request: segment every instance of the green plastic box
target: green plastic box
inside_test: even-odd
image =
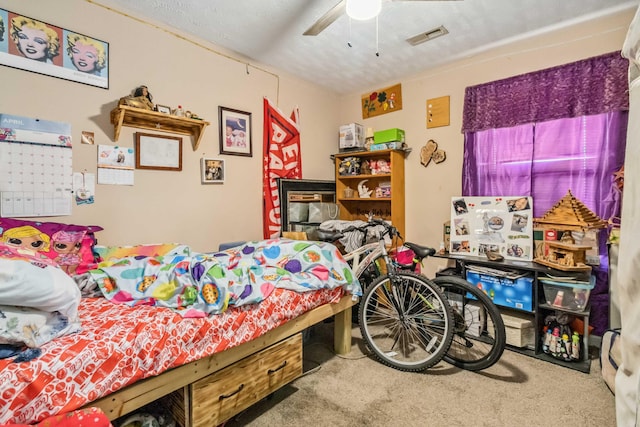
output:
[[[397,128],[391,128],[393,129],[388,129],[380,131],[374,132],[374,143],[379,144],[391,142],[401,142],[401,143],[405,142],[405,131],[401,129]]]

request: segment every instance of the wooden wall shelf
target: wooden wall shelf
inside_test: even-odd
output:
[[[174,116],[168,114],[126,106],[118,106],[110,112],[111,122],[114,126],[114,141],[118,141],[121,129],[124,126],[153,130],[186,135],[191,135],[194,137],[193,146],[193,151],[197,150],[205,129],[210,123],[206,121]]]

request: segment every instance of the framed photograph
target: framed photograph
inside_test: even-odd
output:
[[[180,137],[150,134],[137,132],[135,141],[136,163],[136,169],[143,169],[182,171],[182,138]]]
[[[225,107],[219,106],[220,151],[220,154],[225,154],[252,157],[252,136],[251,113],[241,111]]]
[[[11,67],[107,89],[109,88],[109,44],[101,40],[0,8],[0,20],[3,24],[0,36],[0,64]]]
[[[159,105],[161,104],[156,104],[156,111],[162,113],[167,114],[171,114],[171,109],[169,106]]]
[[[221,159],[205,158],[201,158],[201,180],[202,184],[207,184],[224,183],[225,177],[225,161]]]

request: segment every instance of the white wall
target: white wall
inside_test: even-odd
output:
[[[442,240],[443,223],[450,218],[450,197],[461,195],[464,136],[461,132],[464,92],[466,87],[551,67],[610,52],[620,50],[635,8],[593,21],[577,24],[563,30],[550,32],[518,41],[461,59],[433,70],[364,90],[360,93],[343,96],[340,103],[343,107],[340,117],[344,123],[357,122],[377,130],[396,127],[405,129],[407,142],[413,150],[406,158],[405,172],[406,210],[406,240],[437,247]],[[402,83],[403,110],[363,120],[360,108],[361,96],[374,90]],[[426,129],[426,100],[450,95],[450,126]],[[447,154],[446,162],[438,164],[430,163],[426,168],[420,165],[419,150],[432,138]],[[434,268],[444,266],[445,262],[441,260],[431,260],[432,266],[427,272],[432,273]]]
[[[229,53],[222,49],[191,37],[179,38],[161,25],[142,22],[82,0],[30,1],[0,0],[0,7],[107,41],[110,45],[110,89],[106,90],[0,66],[0,112],[72,123],[74,139],[74,171],[96,172],[96,147],[79,144],[81,130],[95,132],[96,143],[133,147],[135,129],[124,128],[118,142],[113,142],[113,127],[109,122],[109,111],[136,86],[146,83],[158,104],[175,106],[181,104],[210,122],[197,153],[192,151],[190,138],[184,139],[182,172],[136,170],[134,187],[99,185],[96,192],[96,204],[74,206],[73,216],[54,219],[63,222],[100,225],[106,229],[97,236],[102,244],[130,244],[146,242],[182,242],[200,250],[215,249],[220,242],[262,238],[262,99],[267,95],[288,116],[295,105],[300,107],[302,130],[303,176],[309,179],[333,179],[334,169],[329,157],[337,148],[337,130],[340,124],[357,122],[377,130],[398,127],[406,130],[407,141],[414,151],[406,159],[406,236],[409,240],[437,246],[442,239],[442,223],[448,219],[450,198],[461,193],[463,136],[460,132],[465,87],[566,63],[620,49],[633,14],[631,10],[523,40],[457,60],[434,70],[340,97],[312,84],[257,64],[266,71],[251,67],[247,76],[245,64],[215,52]],[[225,185],[200,185],[199,158],[218,157],[218,105],[253,113],[253,157],[226,156],[227,175]],[[360,110],[360,96],[366,92],[402,82],[403,110],[363,121]],[[451,96],[451,125],[446,127],[426,129],[426,100],[445,95]],[[434,139],[447,153],[447,160],[439,165],[420,166],[419,151],[428,139]]]
[[[0,0],[0,8],[28,16],[109,42],[109,63],[110,89],[106,90],[7,67],[0,66],[0,112],[71,123],[73,134],[73,170],[96,172],[97,147],[80,144],[81,131],[94,131],[96,143],[133,147],[136,131],[149,132],[141,129],[123,128],[118,142],[113,141],[114,130],[108,115],[120,97],[129,95],[134,88],[142,84],[148,85],[156,103],[175,107],[180,104],[212,123],[205,131],[197,153],[192,150],[190,136],[183,137],[183,167],[182,172],[135,170],[135,186],[97,185],[95,204],[74,206],[73,215],[51,219],[59,222],[101,225],[105,230],[97,234],[101,244],[130,244],[148,242],[179,242],[189,244],[196,250],[216,249],[220,242],[262,238],[262,176],[263,96],[267,97],[288,116],[296,105],[300,107],[303,177],[310,179],[333,179],[333,167],[329,157],[336,147],[337,132],[340,122],[335,107],[338,96],[312,84],[290,76],[280,70],[267,70],[259,64],[246,70],[246,65],[215,52],[229,53],[222,49],[191,37],[181,38],[153,23],[147,24],[83,0],[30,1]],[[253,137],[253,154],[251,158],[225,155],[227,173],[225,185],[200,185],[200,157],[219,157],[218,105],[252,113]]]

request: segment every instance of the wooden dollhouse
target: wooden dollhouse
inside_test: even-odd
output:
[[[535,258],[535,262],[560,270],[567,271],[587,272],[591,271],[591,267],[586,264],[586,252],[593,246],[577,244],[572,234],[573,230],[584,232],[588,230],[597,229],[606,227],[607,223],[600,218],[569,192],[540,218],[534,219],[535,227],[543,229],[545,237],[542,253]],[[556,241],[551,236],[556,236]]]

